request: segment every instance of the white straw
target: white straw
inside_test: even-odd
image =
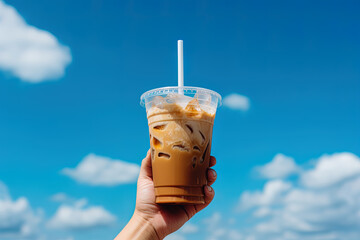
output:
[[[178,87],[183,87],[184,85],[184,78],[183,61],[183,40],[178,40],[178,74]],[[179,88],[179,94],[183,94],[183,89],[181,88]]]

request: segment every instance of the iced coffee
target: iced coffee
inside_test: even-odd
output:
[[[191,94],[187,94],[186,89],[180,93],[176,92],[177,88],[175,88],[169,93],[161,91],[147,99],[147,114],[149,129],[153,176],[156,198],[156,203],[181,204],[199,204],[204,203],[204,199],[203,186],[207,184],[206,174],[209,164],[212,135],[212,130],[217,106],[220,101],[220,96],[216,93],[209,90],[196,88],[191,89]]]

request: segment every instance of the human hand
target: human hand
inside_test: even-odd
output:
[[[211,186],[216,179],[216,173],[214,169],[209,168],[207,172],[208,185],[204,186],[205,200],[205,204],[187,205],[160,205],[155,203],[155,196],[154,185],[152,177],[152,169],[150,151],[148,151],[147,155],[142,162],[137,185],[137,195],[135,212],[133,217],[137,218],[141,218],[147,222],[150,223],[156,232],[158,238],[162,239],[171,233],[177,230],[187,222],[192,217],[197,213],[209,205],[213,199],[215,194],[213,189]],[[210,167],[214,166],[217,163],[215,157],[211,156],[210,159]]]

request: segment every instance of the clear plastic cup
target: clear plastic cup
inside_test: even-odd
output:
[[[141,97],[141,105],[146,107],[150,136],[150,140],[152,164],[153,178],[157,203],[172,204],[200,204],[204,203],[204,195],[203,188],[207,183],[206,173],[209,166],[213,125],[217,107],[221,106],[221,96],[214,91],[202,88],[192,87],[164,87],[145,92]]]

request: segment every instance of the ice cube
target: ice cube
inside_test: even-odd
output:
[[[171,104],[176,103],[178,96],[178,94],[176,93],[170,93],[163,99],[167,102],[165,103]]]
[[[159,96],[155,96],[149,103],[151,104],[149,108],[147,106],[147,115],[149,118],[149,116],[154,114],[164,109],[165,101],[163,97]]]
[[[177,104],[183,108],[184,109],[185,109],[189,102],[193,100],[193,98],[188,96],[182,95],[181,95],[178,100]]]
[[[166,103],[164,98],[161,96],[155,96],[152,100],[152,106],[156,106],[156,107],[160,108]]]
[[[163,99],[167,102],[165,103],[171,104],[175,103],[176,104],[182,108],[184,109],[186,106],[193,98],[188,96],[176,93],[170,93]]]
[[[196,115],[202,112],[202,110],[199,103],[197,99],[192,99],[187,105],[185,109],[187,111],[192,115]]]
[[[211,103],[211,95],[209,94],[199,93],[197,92],[194,97],[194,98],[199,100],[200,103]]]
[[[176,103],[176,104],[184,109],[188,103],[189,102],[194,98],[188,96],[176,93],[171,93],[169,94],[168,94],[166,98],[165,97],[166,102],[170,104],[172,103]]]
[[[212,103],[212,99],[210,94],[198,93],[196,93],[194,97],[196,99],[197,99],[200,106],[202,110],[210,114],[214,114],[216,110],[216,107],[215,110]]]

